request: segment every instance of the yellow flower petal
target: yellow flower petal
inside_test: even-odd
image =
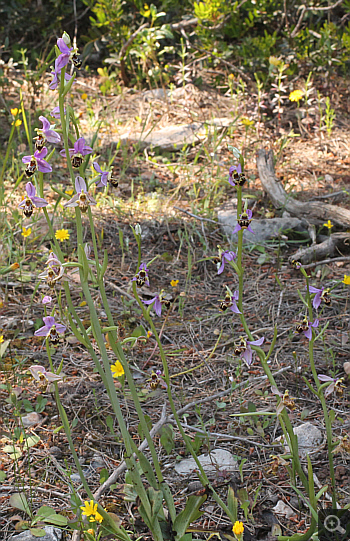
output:
[[[69,231],[65,229],[60,229],[62,230],[57,230],[55,233],[55,238],[61,242],[69,239],[70,237]]]
[[[112,376],[115,377],[121,377],[125,373],[122,365],[119,360],[117,360],[114,365],[111,366]]]
[[[4,337],[2,334],[0,337],[0,344],[4,342]]]
[[[242,522],[238,521],[236,521],[232,528],[233,533],[236,535],[241,535],[244,531],[244,526]]]
[[[329,229],[330,229],[334,226],[333,225],[329,219],[328,221],[329,222],[322,224]]]
[[[302,99],[304,94],[302,90],[298,89],[293,91],[292,91],[289,96],[289,100],[293,102],[298,102]]]
[[[82,511],[82,515],[89,517],[97,513],[97,503],[96,503],[92,500],[88,501],[85,501],[84,504],[85,505],[80,507],[80,508],[83,512]]]
[[[350,276],[348,275],[344,275],[344,278],[342,282],[347,285],[350,285]]]
[[[13,116],[17,116],[17,115],[19,112],[18,108],[14,108],[10,110],[10,111]]]
[[[24,226],[22,229],[22,233],[21,233],[24,238],[26,238],[31,235],[32,229],[30,228],[26,229]]]
[[[170,284],[172,287],[176,287],[179,282],[179,280],[171,280]]]
[[[86,93],[83,93],[81,96],[82,100],[85,100],[83,101],[87,100],[88,97]]]

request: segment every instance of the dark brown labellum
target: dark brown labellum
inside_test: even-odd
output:
[[[119,182],[115,177],[111,177],[109,180],[110,184],[115,188],[117,188],[119,183]]]
[[[44,148],[45,142],[45,138],[41,135],[40,135],[35,138],[35,147],[39,152]]]
[[[27,177],[29,177],[33,176],[37,168],[37,165],[36,160],[32,159],[28,165],[27,166],[25,172]]]
[[[81,59],[77,54],[73,54],[72,57],[72,61],[75,67],[78,69],[80,68],[82,64],[82,60]]]
[[[83,157],[78,155],[73,155],[71,161],[72,165],[74,168],[78,168],[82,165],[83,161]]]
[[[135,280],[138,287],[142,287],[145,283],[145,280],[141,277],[140,276],[136,277],[136,280]]]
[[[33,212],[33,207],[32,203],[30,199],[27,199],[25,203],[25,207],[23,208],[23,212],[26,217],[28,217],[32,216]]]

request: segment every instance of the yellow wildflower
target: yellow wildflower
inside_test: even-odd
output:
[[[94,535],[95,533],[93,529],[91,528],[87,530],[87,533],[91,535]]]
[[[26,238],[31,235],[32,229],[30,227],[27,229],[24,227],[22,227],[22,233],[21,233],[24,238]]]
[[[91,517],[89,516],[94,515],[97,513],[97,505],[99,505],[92,500],[89,501],[85,501],[84,504],[84,506],[80,506],[80,509],[83,511],[82,514],[83,515],[87,517]]]
[[[245,126],[248,127],[254,124],[254,120],[250,120],[246,117],[242,117],[241,119],[241,123]]]
[[[323,224],[323,226],[328,227],[326,228],[330,229],[334,226],[333,225],[329,219],[328,222]]]
[[[348,275],[344,275],[344,278],[342,282],[347,285],[350,285],[350,276]]]
[[[172,287],[176,287],[179,282],[179,280],[171,280],[170,284]]]
[[[74,191],[73,189],[67,189],[65,192],[66,194],[71,195],[75,192]]]
[[[147,331],[147,338],[150,338],[152,335],[153,334],[152,331],[148,330],[150,331]]]
[[[10,270],[15,270],[19,268],[20,266],[18,262],[16,262],[12,264],[10,268],[12,269]]]
[[[119,360],[117,360],[114,365],[111,366],[111,369],[113,377],[121,377],[124,373],[124,369],[122,365]]]
[[[230,73],[232,74],[229,74],[228,78],[232,80],[232,78],[233,80],[235,76],[233,75],[235,74]]]
[[[269,63],[274,66],[277,67],[281,64],[281,59],[278,59],[278,58],[274,56],[270,56],[269,59]]]
[[[58,229],[55,233],[55,238],[61,242],[69,239],[70,235],[68,231],[69,230],[63,229],[59,230]]]
[[[236,521],[232,528],[232,532],[237,536],[240,536],[244,531],[244,526],[242,522],[238,521]]]
[[[0,337],[0,344],[4,342],[4,337],[2,334]]]
[[[88,97],[86,93],[84,92],[81,96],[82,100],[85,100],[83,101],[87,100],[87,96]]]
[[[18,108],[14,108],[10,110],[11,114],[15,117],[21,112]]]
[[[95,516],[95,521],[98,521],[96,522],[102,523],[103,519],[102,515],[96,511]],[[91,517],[90,520],[91,522]]]
[[[289,100],[293,102],[298,102],[302,99],[304,94],[302,90],[298,89],[293,91],[292,91],[289,96]]]
[[[17,120],[12,122],[11,125],[15,125],[15,127],[17,127],[21,125],[22,124],[22,120],[18,119]]]

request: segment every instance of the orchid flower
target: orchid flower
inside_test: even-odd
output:
[[[29,370],[36,381],[41,382],[44,378],[49,382],[59,381],[63,379],[62,376],[58,375],[46,370],[43,366],[38,365],[34,365],[29,368]]]
[[[137,273],[132,280],[132,281],[136,281],[136,286],[141,287],[144,285],[150,286],[147,266],[145,263],[141,263],[141,264]]]
[[[322,300],[323,300],[325,304],[329,305],[331,303],[331,299],[329,295],[329,288],[322,287],[321,289],[316,288],[312,286],[309,286],[309,292],[312,293],[316,293],[315,297],[313,299],[313,308],[318,309],[320,305]]]
[[[155,370],[157,371],[152,371],[151,376],[151,377],[148,381],[147,387],[153,391],[156,390],[160,385],[163,389],[167,389],[168,387],[166,383],[163,378],[160,377],[162,374],[161,370]]]
[[[64,207],[75,207],[79,206],[79,207],[82,212],[86,212],[89,206],[98,204],[95,200],[87,191],[87,187],[85,182],[83,178],[78,175],[75,180],[75,186],[77,193],[70,200],[63,204]]]
[[[324,393],[325,397],[329,396],[333,391],[335,391],[339,394],[343,394],[343,388],[344,386],[340,384],[343,382],[343,378],[333,378],[329,376],[323,374],[319,374],[318,377],[319,381],[324,382],[322,383],[330,382],[330,384],[326,389]]]
[[[74,148],[69,148],[69,155],[70,155],[73,167],[79,168],[83,161],[83,156],[93,153],[93,149],[85,144],[85,139],[81,137],[74,143]],[[60,151],[60,155],[66,157],[66,152],[64,149]]]
[[[232,295],[230,291],[227,291],[224,301],[221,301],[219,306],[219,310],[224,312],[228,309],[229,309],[233,312],[239,314],[241,314],[237,306],[236,301],[238,301],[239,297],[239,292],[235,290],[233,294]]]
[[[38,135],[34,138],[35,144],[37,150],[42,150],[46,141],[50,142],[55,144],[60,143],[61,139],[59,134],[52,129],[56,126],[51,124],[44,116],[40,116],[39,119],[43,125],[41,129],[37,128],[35,130]]]
[[[242,213],[237,221],[238,222],[234,230],[233,229],[233,234],[237,232],[242,229],[246,229],[250,231],[251,233],[255,233],[254,232],[250,226],[253,214],[251,209],[247,209],[246,211]]]
[[[161,316],[162,306],[161,300],[159,295],[157,295],[150,300],[146,301],[142,300],[143,303],[147,305],[150,305],[154,303],[153,308],[158,317],[160,317]]]
[[[36,196],[36,189],[34,185],[29,181],[26,185],[26,190],[27,196],[23,200],[18,206],[19,208],[23,209],[23,212],[26,217],[30,217],[33,213],[33,207],[40,208],[47,206],[48,202],[44,199]]]
[[[222,273],[224,269],[225,264],[225,260],[228,261],[232,261],[237,257],[235,252],[225,250],[221,255],[221,263],[220,267],[218,262],[218,275]]]
[[[319,324],[319,320],[315,319],[313,323],[309,322],[305,316],[301,323],[297,324],[296,329],[295,327],[295,332],[299,334],[303,332],[306,337],[310,341],[312,338],[312,328],[317,328]]]
[[[78,57],[76,48],[70,47],[68,45],[63,38],[57,38],[57,45],[61,53],[56,60],[57,60],[57,68],[59,71],[68,64],[71,59],[75,67],[79,68],[81,65],[81,61]]]
[[[37,169],[38,171],[45,173],[52,172],[52,168],[50,164],[44,159],[48,152],[46,147],[43,147],[41,151],[36,150],[32,156],[25,156],[21,159],[23,163],[28,164],[26,168],[25,172],[28,177],[31,177]]]
[[[54,316],[47,316],[43,318],[44,323],[46,324],[34,333],[35,336],[43,336],[50,339],[54,344],[57,344],[59,340],[58,333],[63,334],[66,329],[65,325],[60,324],[56,324]]]
[[[57,119],[61,118],[60,117],[60,109],[58,105],[57,107],[56,107],[52,110],[50,114],[51,114],[51,116]],[[66,108],[64,108],[64,114],[66,114]]]
[[[55,66],[54,71],[51,72],[51,75],[53,75],[53,79],[50,84],[49,87],[51,90],[55,90],[57,87],[60,81],[59,76],[61,72],[61,68],[57,68],[58,64],[59,56],[55,61]],[[65,81],[69,81],[70,80],[72,76],[69,74],[65,72],[64,77],[65,77]]]
[[[246,178],[244,172],[242,172],[242,167],[240,163],[236,166],[231,166],[229,169],[229,174],[228,181],[231,186],[235,187],[236,185],[243,186],[246,181]]]
[[[118,185],[118,181],[112,176],[112,172],[107,171],[103,171],[97,162],[93,162],[93,166],[96,172],[99,173],[100,177],[99,182],[97,179],[97,187],[102,187],[102,186],[106,187],[108,182],[109,182],[116,188]]]
[[[50,252],[49,257],[47,261],[47,267],[45,271],[39,274],[39,279],[45,279],[47,284],[50,288],[54,288],[57,281],[64,279],[69,279],[64,276],[64,268],[57,256],[54,252]]]
[[[239,342],[235,344],[234,351],[235,355],[241,355],[241,358],[245,361],[248,366],[249,367],[252,363],[252,350],[251,346],[258,346],[262,345],[264,341],[264,337],[261,338],[253,341],[249,341],[244,339],[245,338],[241,337]]]

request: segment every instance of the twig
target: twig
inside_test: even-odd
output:
[[[139,33],[145,28],[149,26],[149,23],[145,23],[142,25],[133,33],[122,47],[119,54],[119,60],[121,60],[125,55],[128,48],[132,43]]]
[[[54,491],[55,490],[45,489],[35,485],[33,486],[21,486],[21,490],[29,490],[33,491],[33,490],[55,496],[58,498],[64,499],[70,499],[71,497],[71,493],[67,494],[62,493]],[[18,488],[14,486],[13,487],[9,486],[6,486],[2,485],[0,489],[0,491],[18,491]]]
[[[295,27],[290,36],[292,38],[294,38],[297,34],[299,30],[303,20],[304,16],[307,11],[329,11],[333,9],[342,3],[343,3],[343,0],[336,0],[338,1],[334,4],[330,6],[322,7],[311,7],[301,6],[301,12],[297,23]]]
[[[237,440],[242,441],[249,444],[261,447],[269,448],[274,447],[275,447],[282,444],[278,443],[274,444],[275,445],[269,444],[264,444],[250,440],[244,437],[240,437],[227,434],[216,433],[211,431],[207,432],[203,430],[189,425],[184,423],[182,426],[185,429],[191,430],[200,433],[204,434],[208,436],[215,436],[213,437],[229,440]],[[258,411],[257,414],[258,416]]]
[[[302,265],[304,269],[312,268],[317,266],[335,262],[340,261],[348,261],[350,260],[350,256],[341,256],[343,257],[332,258],[316,262],[305,265]]]
[[[194,214],[190,213],[190,212],[180,208],[176,206],[173,207],[173,208],[187,214],[188,215],[202,221],[206,221],[217,224],[218,226],[218,222],[215,221],[210,219],[204,218]]]
[[[106,280],[105,283],[113,289],[114,289],[120,293],[120,294],[129,298],[130,299],[134,300],[134,297],[130,294],[122,289],[118,286],[112,282],[108,280]]]
[[[202,399],[191,402],[176,412],[178,416],[184,413],[189,409],[195,406],[206,402],[210,402],[217,398],[227,395],[233,392],[232,388],[230,388],[220,392]],[[266,375],[254,378],[248,382],[249,384],[253,384],[261,380],[267,379]],[[290,365],[283,368],[273,374],[274,377],[292,368]],[[247,380],[237,385],[234,390],[235,391],[240,388],[245,386],[247,383]],[[173,414],[168,415],[168,420],[173,420]]]
[[[123,461],[113,472],[109,477],[98,489],[93,495],[96,502],[101,496],[118,478],[120,474],[124,472],[127,468],[125,461]],[[167,422],[166,409],[166,404],[164,404],[162,411],[161,416],[158,422],[154,425],[150,431],[151,438],[154,437],[161,427]],[[146,440],[145,438],[138,448],[140,452],[143,452],[148,446],[147,438]]]

